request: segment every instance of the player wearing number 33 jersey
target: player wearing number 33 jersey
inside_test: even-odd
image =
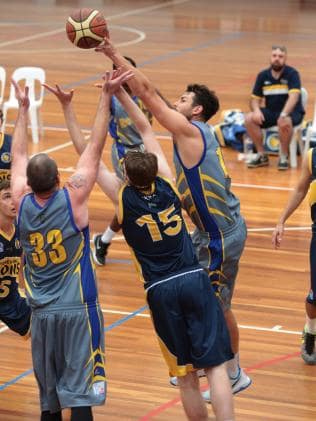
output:
[[[59,366],[64,366],[63,378],[58,381],[62,386],[54,398],[55,392],[47,397],[40,387],[42,408],[57,411],[61,407],[89,406],[101,404],[104,400],[104,349],[102,345],[104,335],[102,314],[98,304],[96,281],[93,265],[90,256],[89,227],[79,230],[74,221],[72,209],[67,188],[55,190],[44,206],[40,206],[33,193],[27,194],[21,202],[18,219],[20,239],[26,257],[25,280],[28,299],[32,309],[32,347],[37,350],[33,355],[33,367],[40,367],[45,360],[45,353],[52,352],[52,358],[57,359]],[[36,374],[40,385],[54,383],[54,372],[37,370]],[[76,387],[82,394],[80,399],[70,392],[73,383],[67,385],[69,381],[76,382]],[[43,331],[44,328],[46,335],[36,335],[36,331]],[[56,325],[59,330],[57,337],[55,334]],[[95,388],[102,384],[102,391]],[[74,375],[74,364],[78,374]],[[67,357],[72,363],[66,363]],[[56,345],[58,337],[60,342]],[[46,342],[44,347],[42,341]]]

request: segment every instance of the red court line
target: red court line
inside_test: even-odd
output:
[[[274,365],[274,364],[294,358],[300,355],[300,352],[296,352],[294,353],[285,355],[264,361],[255,364],[251,366],[246,368],[245,371],[249,373],[257,369],[265,367]],[[174,406],[182,400],[178,397],[158,407],[149,412],[138,420],[141,421],[147,421],[151,419],[157,415]],[[208,386],[206,385],[201,387],[201,391],[206,390]]]

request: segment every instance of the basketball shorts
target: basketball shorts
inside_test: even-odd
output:
[[[307,302],[311,304],[316,306],[316,225],[314,226],[313,224],[312,229],[312,236],[310,246],[310,291],[306,299]]]
[[[132,151],[145,151],[144,146],[143,144],[137,145],[132,145],[128,146],[116,141],[117,142],[113,142],[111,152],[112,165],[115,172],[118,177],[122,180],[124,180],[124,176],[122,166],[122,162],[127,152]]]
[[[164,282],[160,282],[150,288],[147,292],[147,299],[161,351],[166,362],[171,376],[183,376],[196,369],[220,365],[233,357],[230,345],[230,340],[223,312],[211,286],[207,275],[203,269],[199,268],[185,273],[175,275]]]
[[[208,233],[195,229],[192,235],[192,239],[199,262],[208,274],[216,294],[219,299],[224,311],[230,309],[233,292],[238,272],[240,258],[244,248],[247,235],[247,229],[244,219],[240,218],[236,225],[228,232],[223,235],[215,237]]]
[[[4,311],[1,300],[0,302],[0,320],[8,326],[9,328],[24,337],[29,332],[31,315],[31,310],[25,298],[20,296],[18,292],[10,302],[6,302],[6,307]]]
[[[261,108],[261,112],[262,112],[265,118],[264,123],[260,126],[263,128],[268,128],[277,125],[277,121],[280,115],[280,112],[274,112],[266,108]],[[304,115],[305,114],[294,111],[288,115],[291,118],[293,127],[294,126],[298,125],[302,122]]]
[[[100,405],[104,404],[106,395],[105,363],[104,358],[104,328],[102,312],[98,306],[90,304],[87,308],[83,306],[66,309],[39,309],[33,310],[31,327],[32,353],[34,372],[40,392],[41,411],[56,412],[63,408]]]

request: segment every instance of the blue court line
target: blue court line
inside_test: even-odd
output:
[[[125,322],[134,317],[138,314],[141,313],[149,307],[145,305],[144,305],[137,310],[130,314],[122,318],[108,326],[104,328],[104,332],[107,332],[121,325]],[[0,391],[1,391],[12,385],[16,383],[20,380],[24,378],[33,372],[33,369],[28,370],[9,381],[5,383],[0,385]]]

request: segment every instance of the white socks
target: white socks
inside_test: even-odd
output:
[[[235,353],[237,354],[234,354],[234,358],[228,361],[227,362],[227,371],[230,378],[233,379],[238,377],[240,368],[239,365],[239,353]]]
[[[108,227],[102,235],[101,240],[104,243],[110,243],[112,240],[116,233],[109,227]]]
[[[305,331],[307,332],[315,335],[316,333],[316,318],[310,319],[306,314],[306,318]]]

